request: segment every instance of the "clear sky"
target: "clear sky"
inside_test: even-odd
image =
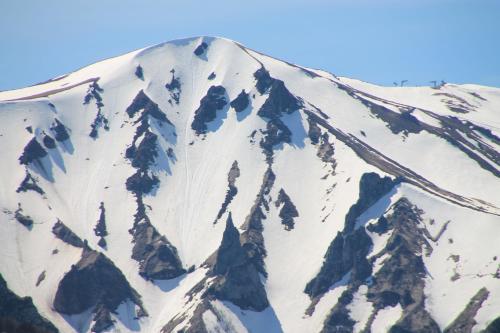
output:
[[[74,70],[102,59],[168,40],[192,36],[206,35],[227,37],[269,55],[308,67],[320,68],[334,73],[384,85],[406,79],[409,85],[428,85],[431,80],[443,80],[456,83],[474,83],[500,87],[500,0],[250,0],[175,0],[0,0],[0,91],[31,85]]]

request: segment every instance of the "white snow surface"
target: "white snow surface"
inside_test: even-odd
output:
[[[382,87],[317,71],[314,78],[303,69],[255,52],[227,39],[199,37],[164,43],[100,62],[48,82],[31,87],[0,93],[0,244],[0,272],[11,290],[21,296],[31,296],[39,312],[64,332],[88,332],[90,313],[68,318],[56,312],[52,304],[59,281],[80,258],[81,251],[55,238],[50,229],[59,218],[93,248],[104,252],[123,273],[140,296],[150,316],[133,321],[133,304],[122,304],[116,315],[115,332],[159,332],[167,322],[188,306],[186,293],[205,277],[206,269],[200,266],[220,246],[227,212],[217,224],[212,224],[227,192],[227,174],[234,160],[238,161],[241,174],[236,181],[238,193],[228,207],[236,226],[240,229],[253,204],[268,165],[258,142],[266,121],[256,113],[268,96],[258,94],[253,73],[263,65],[274,78],[282,80],[291,93],[303,100],[308,110],[321,109],[331,126],[357,138],[389,158],[445,190],[464,198],[460,205],[450,201],[447,195],[438,196],[434,191],[403,183],[358,218],[358,226],[374,222],[400,198],[405,197],[424,211],[424,224],[434,236],[448,220],[450,224],[424,261],[428,271],[425,288],[427,309],[442,329],[451,323],[480,288],[486,287],[491,293],[476,317],[475,332],[483,328],[500,312],[500,281],[495,276],[500,258],[500,182],[498,177],[444,139],[424,131],[417,134],[394,134],[362,104],[337,86],[340,82],[377,97],[416,108],[414,115],[420,122],[439,127],[439,122],[418,109],[466,120],[500,136],[500,89],[473,85],[446,85],[440,90],[423,87]],[[230,302],[211,301],[216,313],[207,310],[202,316],[208,332],[319,332],[327,315],[346,287],[342,284],[335,286],[321,298],[311,315],[304,314],[312,302],[304,291],[306,284],[318,273],[328,246],[344,225],[345,215],[358,198],[360,177],[367,172],[375,172],[384,177],[388,172],[364,160],[345,143],[331,135],[337,164],[334,172],[316,156],[317,150],[308,137],[309,126],[304,110],[282,117],[292,131],[292,143],[275,150],[272,168],[277,177],[269,197],[276,200],[280,189],[284,189],[300,213],[292,230],[285,230],[273,201],[264,223],[265,263],[268,277],[263,280],[271,307],[262,312],[242,310]],[[138,273],[138,263],[131,259],[132,237],[129,233],[136,210],[135,198],[125,187],[125,180],[135,172],[125,156],[125,150],[132,142],[135,126],[125,111],[141,88],[155,102],[173,124],[152,130],[164,135],[159,144],[165,153],[171,147],[175,156],[174,160],[158,159],[154,169],[160,180],[159,188],[143,198],[152,223],[177,249],[184,268],[195,266],[195,271],[170,281],[147,282]],[[57,117],[69,130],[71,139],[56,145],[42,161],[45,171],[32,165],[27,168],[45,192],[43,196],[32,191],[16,193],[17,188],[25,176],[25,167],[18,162],[25,146],[35,136],[40,143]],[[238,114],[230,107],[218,112],[206,135],[197,135],[191,128],[194,113],[209,87],[222,84],[230,102],[244,89],[250,94],[250,107]],[[90,125],[98,112],[94,101],[82,104],[92,78],[102,87],[102,112],[109,121],[109,132],[100,127],[97,140],[89,137]],[[372,310],[363,286],[356,294],[349,310],[359,332],[365,325]],[[403,309],[399,306],[379,310],[371,327],[372,332],[385,332],[400,318]],[[447,108],[438,92],[456,95],[475,107],[473,112],[457,114]],[[101,249],[93,230],[98,219],[100,201],[106,206],[107,250]],[[172,68],[182,85],[179,104],[169,102],[169,93],[164,85],[170,82]],[[19,205],[36,222],[30,230],[14,220],[14,214]],[[370,257],[383,249],[388,237],[369,234],[375,242]],[[203,41],[209,45],[205,55],[197,58],[192,51]],[[144,81],[134,75],[138,64],[143,68]],[[498,151],[499,143],[483,136],[484,140]],[[37,278],[44,270],[47,277],[36,287]],[[499,171],[499,165],[485,155],[485,160]],[[458,264],[449,259],[451,255],[460,255]],[[457,281],[450,280],[456,271],[461,276]],[[213,80],[206,79],[213,72],[217,75]],[[255,143],[249,139],[256,130]],[[25,130],[30,125],[34,134]]]

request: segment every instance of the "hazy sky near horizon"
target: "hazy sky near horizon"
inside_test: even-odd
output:
[[[455,83],[474,83],[500,87],[500,0],[257,0],[249,1],[213,0],[209,1],[111,0],[2,0],[0,6],[0,91],[31,85],[74,70],[97,61],[151,45],[178,38],[203,35],[220,36],[235,40],[251,48],[275,57],[305,66],[323,69],[336,74],[384,85],[405,79],[409,85],[428,85],[430,80],[442,80]]]

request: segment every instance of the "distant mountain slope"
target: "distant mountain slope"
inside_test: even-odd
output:
[[[500,88],[448,84],[438,87],[381,87],[280,61],[223,38],[199,37],[172,41],[100,62],[36,86],[0,93],[0,243],[0,272],[11,295],[30,296],[38,312],[62,332],[395,332],[495,332],[500,315]]]

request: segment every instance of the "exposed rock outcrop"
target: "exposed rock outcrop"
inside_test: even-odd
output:
[[[482,333],[496,333],[500,332],[500,317],[498,317],[490,323]]]
[[[216,119],[216,114],[218,110],[222,110],[227,104],[226,93],[226,89],[221,86],[211,86],[208,90],[206,95],[201,99],[199,108],[195,112],[194,118],[191,127],[197,134],[201,134],[206,133],[208,129],[207,124],[208,123]]]
[[[54,123],[50,128],[54,135],[55,140],[59,142],[62,142],[69,139],[71,137],[70,136],[66,127],[66,126],[57,119],[55,119]]]
[[[238,113],[243,111],[248,107],[250,103],[249,94],[245,92],[244,88],[238,95],[235,99],[230,102],[230,106]]]
[[[127,107],[126,112],[130,118],[133,118],[138,112],[142,110],[141,114],[139,118],[136,122],[147,121],[147,117],[150,116],[162,122],[165,122],[171,124],[166,115],[160,109],[158,105],[154,102],[145,94],[143,90],[140,90],[130,105]]]
[[[273,119],[281,117],[282,114],[289,114],[296,111],[302,107],[302,103],[299,99],[289,92],[285,85],[283,81],[276,79],[272,79],[272,83],[269,90],[269,96],[259,110],[257,114],[262,117]]]
[[[30,230],[33,225],[33,220],[30,216],[26,215],[23,214],[23,210],[20,204],[19,204],[18,208],[15,212],[14,217],[17,221]]]
[[[254,73],[254,77],[257,81],[256,83],[256,87],[258,91],[261,95],[265,93],[269,88],[272,84],[274,80],[270,75],[268,71],[263,67],[261,67]]]
[[[97,223],[94,229],[94,232],[97,237],[100,237],[100,239],[97,244],[103,248],[105,248],[107,244],[105,238],[108,234],[106,226],[105,209],[104,204],[105,203],[101,202],[99,207],[100,213],[100,215]]]
[[[82,241],[80,237],[79,237],[69,228],[61,221],[59,219],[55,224],[52,229],[53,234],[58,238],[64,242],[71,245],[76,247],[83,248],[85,245],[84,241]]]
[[[215,225],[218,221],[223,215],[227,210],[227,208],[231,202],[238,192],[238,190],[235,184],[236,180],[240,175],[240,170],[238,166],[238,162],[234,161],[228,174],[228,189],[223,203],[220,209],[214,222]]]
[[[33,191],[41,195],[44,195],[45,193],[41,187],[38,184],[37,180],[31,175],[29,171],[26,171],[26,175],[25,177],[19,186],[16,190],[17,193],[31,191]]]
[[[138,170],[126,180],[126,186],[127,190],[136,194],[140,194],[140,195],[148,193],[160,182],[157,176],[150,173],[151,172]]]
[[[89,104],[93,100],[95,100],[97,111],[95,118],[91,125],[91,131],[88,135],[94,139],[98,138],[97,137],[99,128],[103,127],[105,130],[109,130],[109,121],[104,115],[101,108],[105,106],[104,105],[102,99],[101,94],[104,90],[98,85],[97,81],[93,81],[89,86],[87,93],[84,98],[84,105]]]
[[[306,285],[305,292],[312,298],[318,297],[324,293],[334,284],[342,279],[344,275],[352,270],[352,279],[362,280],[371,275],[371,267],[366,258],[373,243],[367,234],[364,227],[355,230],[355,223],[357,218],[367,209],[391,190],[399,182],[387,177],[381,178],[377,173],[364,173],[361,178],[359,188],[359,197],[357,201],[349,210],[345,218],[345,223],[344,230],[338,233],[330,245],[325,255],[325,259],[320,271],[315,278]]]
[[[477,324],[476,320],[474,319],[477,313],[482,306],[484,302],[489,297],[489,291],[483,287],[474,295],[465,308],[458,316],[442,333],[456,333],[471,332],[473,327]]]
[[[267,218],[264,212],[269,210],[270,199],[269,194],[276,178],[275,174],[269,166],[264,175],[261,187],[253,205],[250,210],[249,214],[246,218],[242,228],[244,231],[241,235],[241,243],[247,255],[261,274],[267,276],[264,263],[264,258],[266,254],[262,232],[263,232],[263,225],[262,221]]]
[[[42,140],[45,147],[49,149],[53,149],[56,148],[56,143],[54,139],[48,135],[46,134],[44,134]]]
[[[94,317],[94,324],[92,328],[92,332],[101,332],[113,327],[113,321],[110,314],[115,312],[120,304],[129,301],[136,305],[136,317],[144,316],[146,314],[139,296],[137,292],[132,288],[120,270],[103,254],[88,248],[85,248],[79,261],[74,265],[70,269],[59,283],[53,304],[55,310],[60,313],[70,315],[75,314],[79,314],[89,309],[93,309]]]
[[[198,45],[194,51],[194,54],[197,56],[201,56],[205,53],[208,48],[208,44],[206,42],[202,42],[202,43]]]
[[[409,202],[406,198],[401,198],[392,208],[392,212],[383,223],[387,223],[386,231],[393,230],[383,250],[372,257],[366,263],[367,274],[355,275],[356,271],[353,267],[348,283],[348,288],[342,295],[337,304],[330,312],[325,321],[322,332],[351,332],[354,324],[346,307],[353,301],[353,295],[362,284],[368,287],[367,300],[372,303],[374,309],[369,318],[364,329],[368,332],[378,311],[387,307],[393,307],[399,304],[403,310],[402,315],[389,331],[396,333],[402,332],[437,333],[441,332],[438,325],[425,308],[425,296],[424,292],[426,271],[422,256],[423,247],[428,254],[432,249],[420,225],[422,222],[420,210]],[[371,274],[374,261],[382,256],[386,256],[381,268],[373,275]],[[337,263],[343,260],[341,251],[336,251]],[[364,227],[360,226],[354,233],[364,233],[368,238]],[[336,244],[337,249],[342,245],[337,237]],[[355,241],[352,246],[357,246],[358,242]]]
[[[144,81],[144,75],[142,66],[138,65],[136,68],[134,75],[135,74],[138,79],[139,77],[139,79]]]
[[[273,149],[278,144],[291,142],[292,134],[290,130],[281,119],[282,114],[290,114],[300,109],[303,105],[302,101],[289,92],[283,81],[272,78],[264,67],[262,67],[254,73],[254,77],[258,80],[256,86],[258,91],[262,94],[268,91],[268,97],[257,113],[261,117],[267,119],[266,129],[260,131],[263,135],[260,145],[264,152],[268,163],[272,163]]]
[[[139,274],[144,278],[148,280],[160,280],[171,279],[179,276],[187,272],[183,268],[175,247],[171,245],[165,237],[159,234],[157,230],[151,224],[148,220],[143,220],[137,224],[130,231],[133,236],[133,243],[132,258],[139,262]]]
[[[42,146],[36,139],[34,136],[28,143],[25,147],[23,152],[19,159],[20,164],[22,164],[27,165],[44,157],[47,156],[47,152]]]
[[[5,332],[48,333],[57,333],[58,329],[50,322],[41,316],[33,303],[31,297],[20,297],[10,290],[6,282],[0,273],[0,332]]]
[[[166,89],[170,92],[170,95],[171,99],[169,99],[169,103],[172,104],[172,98],[176,104],[179,104],[181,91],[181,83],[179,78],[175,76],[175,71],[173,68],[171,71],[172,74],[172,78],[170,82],[165,85]]]
[[[422,222],[421,211],[410,203],[405,197],[394,204],[392,214],[387,217],[389,229],[393,231],[384,249],[371,260],[374,260],[385,254],[387,258],[380,269],[374,276],[368,290],[368,299],[374,304],[375,314],[379,309],[400,304],[403,310],[403,315],[391,329],[391,332],[440,332],[440,328],[425,308],[425,296],[424,292],[426,271],[422,256],[424,247],[427,253],[431,252],[432,248],[420,226]]]
[[[216,254],[216,259],[210,274],[215,276],[206,293],[220,300],[224,300],[229,301],[243,309],[249,309],[257,311],[263,311],[269,304],[264,287],[260,279],[260,275],[248,254],[241,245],[239,232],[234,226],[231,215],[229,214],[226,225],[221,244]]]
[[[137,126],[132,145],[127,148],[125,155],[131,162],[132,167],[136,169],[135,173],[126,180],[126,189],[133,193],[136,199],[137,207],[133,226],[129,231],[133,238],[132,259],[139,261],[139,274],[147,280],[159,280],[175,278],[185,273],[175,247],[162,235],[154,227],[146,213],[146,207],[143,201],[143,196],[151,192],[154,187],[159,183],[159,179],[150,169],[158,156],[158,136],[150,131],[149,120],[149,115],[163,123],[173,125],[155,103],[141,90],[126,111],[130,118],[141,112],[139,118],[136,122]],[[142,141],[137,145],[137,140],[142,137]]]
[[[278,209],[281,205],[281,208],[279,214],[280,219],[281,217],[281,223],[285,226],[285,230],[291,231],[294,227],[294,218],[300,216],[295,206],[286,192],[282,189],[280,189],[277,200],[275,201],[275,205]]]

